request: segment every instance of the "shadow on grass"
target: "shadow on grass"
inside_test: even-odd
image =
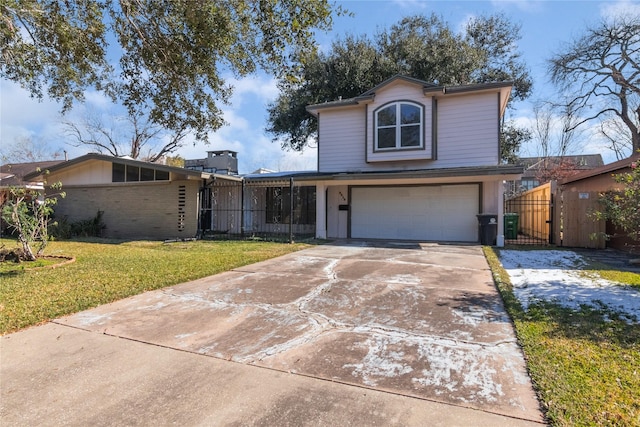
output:
[[[493,273],[495,283],[500,293],[508,313],[514,322],[544,322],[552,328],[547,332],[554,337],[588,340],[595,343],[607,343],[616,344],[628,349],[637,346],[640,341],[640,319],[635,318],[635,322],[629,322],[629,317],[610,309],[602,304],[595,302],[598,306],[584,305],[577,309],[570,308],[551,302],[541,301],[530,305],[526,311],[514,294],[508,274],[502,267],[496,253],[491,248],[484,251]]]
[[[568,308],[557,304],[546,302],[539,302],[529,306],[527,311],[518,313],[517,316],[520,320],[528,322],[543,322],[551,326],[548,332],[549,336],[555,338],[565,338],[579,340],[587,340],[597,344],[612,344],[627,349],[637,347],[640,340],[640,323],[629,323],[618,313],[604,307],[583,306],[578,310]]]

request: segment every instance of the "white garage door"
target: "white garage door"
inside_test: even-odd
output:
[[[405,239],[415,240],[473,242],[478,241],[478,224],[476,215],[479,211],[479,188],[477,184],[467,185],[420,186],[388,187],[353,187],[351,193],[351,237],[356,238]]]

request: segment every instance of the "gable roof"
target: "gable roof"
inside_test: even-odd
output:
[[[136,160],[126,157],[117,157],[94,153],[90,153],[67,161],[61,162],[46,169],[51,173],[58,172],[69,168],[90,160],[95,160],[141,167],[199,178],[206,179],[212,177],[220,177],[233,180],[232,176],[210,173],[160,164]],[[43,171],[36,171],[25,176],[25,179],[34,179],[39,178],[43,175]]]
[[[423,87],[423,89],[430,88],[438,88],[438,85],[422,80],[415,78],[403,75],[397,74],[379,84],[378,85],[362,94],[361,96],[373,95],[382,88],[398,81],[402,81]]]
[[[562,185],[604,174],[608,174],[618,172],[631,167],[632,163],[640,162],[640,153],[636,153],[629,157],[600,167],[584,171],[570,177],[564,179],[559,183]]]
[[[393,83],[400,81],[419,86],[421,86],[425,96],[440,94],[444,96],[462,94],[471,92],[486,91],[498,91],[502,94],[501,99],[501,113],[504,113],[513,82],[497,82],[450,86],[437,85],[426,81],[403,75],[398,74],[386,80],[356,97],[335,100],[307,106],[306,110],[313,115],[317,116],[318,111],[323,109],[356,105],[364,102],[371,101],[375,98],[376,92]]]
[[[530,177],[534,177],[542,170],[549,170],[559,166],[574,171],[581,171],[588,170],[603,166],[604,164],[601,154],[587,154],[583,155],[552,156],[546,157],[520,157],[517,164],[524,166],[525,170],[523,174],[523,178]]]
[[[63,162],[62,160],[53,160],[51,161],[43,161],[19,163],[12,163],[0,165],[0,187],[22,186],[32,184],[26,177],[40,170],[47,170],[56,165]]]
[[[604,162],[601,154],[581,154],[577,155],[556,156],[540,157],[520,157],[517,162],[527,168],[539,168],[542,161],[546,159],[554,162],[563,160],[567,160],[575,164],[576,168],[585,169],[591,169],[597,167],[603,166]]]

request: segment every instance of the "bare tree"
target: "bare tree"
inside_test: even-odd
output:
[[[30,136],[17,137],[12,143],[2,143],[2,147],[0,151],[0,162],[18,163],[43,161],[48,160],[54,160],[63,157],[63,150],[54,148],[40,140],[35,140]]]
[[[604,120],[600,122],[599,133],[608,143],[608,148],[615,153],[617,161],[629,156],[627,153],[632,152],[632,142],[631,137],[625,124],[619,120],[612,119],[608,120]]]
[[[577,128],[577,125],[580,120],[572,109],[572,104],[554,105],[545,101],[544,103],[538,103],[533,107],[535,122],[532,129],[532,135],[534,140],[538,145],[538,157],[562,157],[567,155],[576,148],[577,143],[582,134],[582,130]]]
[[[183,129],[177,132],[169,132],[157,125],[145,119],[143,115],[132,115],[124,117],[115,117],[110,125],[105,125],[103,119],[93,113],[85,118],[81,124],[71,121],[64,121],[67,135],[73,140],[69,143],[76,147],[84,146],[99,153],[107,153],[115,157],[128,156],[134,159],[143,158],[148,161],[155,162],[182,147],[187,131]]]
[[[632,16],[614,20],[610,22],[603,21],[598,26],[587,28],[583,36],[578,38],[565,48],[564,52],[554,55],[549,61],[549,69],[552,80],[564,94],[571,94],[566,105],[571,106],[571,111],[584,116],[573,124],[571,128],[576,128],[587,122],[615,119],[621,121],[626,127],[631,139],[631,154],[640,149],[640,54],[640,16]]]
[[[571,104],[559,105],[554,105],[548,102],[539,102],[534,105],[534,115],[535,121],[531,130],[532,138],[537,147],[537,155],[540,159],[537,168],[537,178],[542,183],[562,176],[568,170],[574,171],[576,166],[571,158],[567,157],[576,146],[582,134],[581,130],[576,128],[576,124],[579,120],[571,108]]]

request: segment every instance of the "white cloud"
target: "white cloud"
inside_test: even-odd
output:
[[[278,142],[272,142],[270,136],[265,134],[266,121],[267,117],[266,105],[278,96],[277,80],[265,74],[239,79],[227,77],[227,81],[235,87],[230,106],[223,106],[223,115],[227,125],[209,134],[210,144],[206,145],[199,143],[194,145],[192,140],[177,153],[187,159],[205,158],[206,151],[223,150],[230,150],[238,152],[239,172],[243,174],[249,173],[260,168],[264,168],[278,171],[305,170],[315,170],[317,164],[316,149],[306,149],[303,153],[283,151]]]
[[[422,0],[394,0],[393,2],[401,8],[403,9],[412,10],[416,9],[421,10],[429,8],[429,2]]]
[[[227,80],[234,88],[233,96],[231,100],[232,104],[235,108],[247,101],[258,101],[265,105],[274,100],[278,95],[277,80],[274,78],[265,74],[261,74],[239,79],[228,77]]]
[[[102,93],[98,92],[94,90],[91,90],[84,93],[85,98],[85,102],[98,109],[103,110],[113,108],[113,103],[112,99]]]
[[[41,101],[30,96],[29,92],[21,88],[18,84],[4,80],[0,80],[0,91],[2,95],[0,105],[0,149],[5,150],[22,138],[30,138],[38,144],[46,144],[47,151],[54,152],[64,149],[62,128],[60,120],[60,104],[46,97]]]
[[[60,104],[46,97],[41,101],[30,96],[29,92],[21,88],[18,84],[4,80],[0,80],[0,90],[2,93],[2,100],[0,104],[0,118],[3,131],[6,126],[27,126],[36,125],[44,121],[57,118],[60,108]]]
[[[627,0],[621,0],[619,1],[603,3],[600,7],[600,14],[603,19],[610,21],[631,16],[640,16],[640,3]]]

